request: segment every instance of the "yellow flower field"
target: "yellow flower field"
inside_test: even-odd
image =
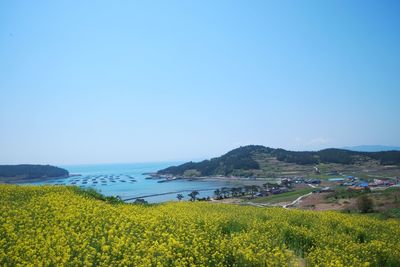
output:
[[[71,187],[53,186],[30,186],[0,185],[0,266],[299,266],[400,266],[400,222],[395,220],[383,221],[359,215],[348,215],[332,212],[318,212],[287,210],[279,208],[263,208],[199,202],[195,203],[183,202],[147,206],[123,204],[111,204],[78,194]]]

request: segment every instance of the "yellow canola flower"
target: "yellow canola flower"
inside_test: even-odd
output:
[[[341,214],[336,212],[319,212],[288,210],[277,208],[262,208],[196,202],[169,203],[151,206],[125,205],[113,205],[77,194],[73,188],[58,186],[28,186],[0,185],[0,266],[305,266],[400,266],[400,223],[396,220],[380,220],[363,216]]]

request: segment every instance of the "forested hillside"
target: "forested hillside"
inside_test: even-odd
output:
[[[18,180],[20,181],[39,178],[62,177],[68,176],[70,174],[67,170],[57,167],[49,165],[40,165],[23,164],[19,165],[0,165],[0,181],[5,182],[10,181],[14,181]]]
[[[336,164],[346,165],[361,164],[372,162],[382,165],[400,165],[400,151],[368,152],[359,152],[341,149],[326,149],[318,151],[290,151],[282,149],[277,149],[256,145],[251,145],[238,148],[231,151],[220,157],[195,163],[196,162],[190,162],[177,166],[173,166],[159,171],[158,174],[183,175],[188,172],[195,173],[203,176],[218,175],[231,175],[237,173],[239,170],[246,174],[251,173],[245,171],[254,170],[261,170],[260,162],[266,159],[274,159],[280,162],[287,163],[292,163],[298,165]]]

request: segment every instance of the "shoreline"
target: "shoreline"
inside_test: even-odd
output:
[[[239,177],[217,176],[211,176],[189,177],[184,177],[178,176],[180,177],[168,176],[152,176],[144,179],[157,180],[159,183],[179,181],[180,180],[200,182],[226,182],[231,183],[235,185],[262,185],[267,182],[276,182],[281,178],[273,178],[261,177],[255,178]]]
[[[155,194],[147,195],[136,197],[131,197],[123,199],[122,199],[124,202],[132,200],[141,199],[143,199],[151,197],[167,195],[182,193],[195,191],[200,192],[208,191],[212,190],[216,190],[212,188],[208,188],[210,189],[203,189],[193,190],[187,189],[176,191],[169,192],[163,193],[159,193]]]

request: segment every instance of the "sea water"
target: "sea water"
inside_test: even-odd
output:
[[[150,203],[154,203],[177,200],[176,196],[180,193],[184,196],[184,200],[189,199],[188,194],[194,190],[199,191],[199,198],[212,196],[214,191],[218,188],[227,187],[233,187],[232,183],[225,181],[203,181],[199,180],[191,181],[184,179],[159,183],[157,179],[145,179],[150,176],[145,173],[153,173],[170,166],[182,164],[179,162],[164,162],[162,163],[142,163],[120,164],[73,165],[59,166],[68,170],[70,174],[80,174],[80,176],[74,176],[66,178],[57,178],[35,183],[36,184],[52,184],[73,185],[85,188],[93,188],[107,196],[118,196],[124,199],[143,198]]]

